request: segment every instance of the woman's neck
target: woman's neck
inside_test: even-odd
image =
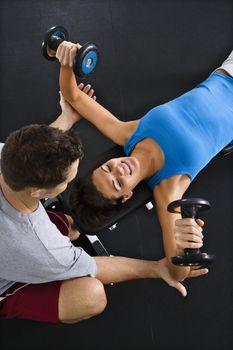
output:
[[[1,174],[0,179],[0,183],[3,194],[5,198],[13,208],[22,213],[28,214],[34,212],[38,207],[39,203],[39,199],[37,198],[31,197],[29,188],[25,190],[19,191],[13,191],[5,182]]]
[[[164,163],[164,154],[160,146],[153,140],[149,138],[146,138],[139,142],[135,147],[131,155],[132,156],[138,159],[139,163],[140,163],[141,173],[141,180],[144,180],[152,176],[161,169]]]

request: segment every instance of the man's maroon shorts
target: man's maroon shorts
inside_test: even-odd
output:
[[[8,319],[15,318],[15,317],[40,321],[56,323],[59,323],[58,312],[58,303],[60,288],[62,281],[56,281],[52,282],[39,284],[34,284],[16,283],[7,290],[1,297],[7,296],[0,303],[0,316]],[[47,211],[51,221],[57,226],[61,233],[67,236],[69,231],[68,226],[68,221],[64,213]]]

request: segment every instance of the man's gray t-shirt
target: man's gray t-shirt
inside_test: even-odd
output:
[[[55,225],[51,222],[41,202],[35,212],[28,214],[24,214],[19,212],[11,206],[4,196],[0,188],[0,295],[12,285],[16,282],[31,283],[43,283],[56,280],[64,280],[77,277],[86,276],[90,276],[94,277],[96,274],[96,264],[94,259],[90,256],[80,247],[75,247],[68,237],[62,235]],[[0,156],[3,145],[4,144],[0,144]]]

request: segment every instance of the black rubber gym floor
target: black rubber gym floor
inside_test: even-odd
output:
[[[150,108],[173,98],[194,86],[220,65],[233,48],[233,4],[232,0],[72,0],[37,0],[1,0],[0,7],[1,53],[0,58],[0,139],[2,143],[10,132],[24,125],[34,123],[50,123],[59,112],[58,79],[59,66],[57,62],[47,62],[41,54],[41,44],[45,31],[53,25],[64,25],[69,32],[71,40],[83,43],[90,41],[96,43],[100,51],[100,61],[95,73],[87,81],[93,84],[99,102],[109,109],[122,120],[138,119]],[[216,255],[217,260],[207,276],[183,282],[189,291],[185,299],[161,280],[142,280],[107,286],[108,305],[104,313],[97,317],[74,325],[54,325],[24,320],[0,320],[0,350],[15,349],[20,346],[25,349],[38,349],[127,350],[131,349],[162,350],[202,350],[209,348],[216,350],[230,350],[233,346],[233,214],[233,154],[222,158],[215,157],[192,183],[187,195],[206,198],[212,205],[211,210],[203,214],[205,225],[205,251]],[[149,211],[143,206],[121,220],[115,230],[102,232],[98,235],[110,254],[159,260],[163,255],[160,227],[153,210]],[[83,119],[77,126],[85,148],[85,159],[90,161],[113,145]]]

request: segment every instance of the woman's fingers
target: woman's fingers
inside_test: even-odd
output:
[[[191,226],[195,227],[199,230],[202,231],[202,227],[201,226],[204,226],[204,222],[200,219],[195,220],[190,218],[181,218],[183,219],[178,219],[175,221],[175,225],[180,226]],[[200,225],[199,224],[200,222]]]
[[[82,46],[78,43],[75,44],[77,50],[78,48],[78,51],[81,47]]]
[[[204,221],[200,219],[196,219],[196,223],[201,227],[205,226],[204,225]]]
[[[74,45],[70,48],[69,55],[69,66],[72,67],[73,67],[74,60],[77,52],[77,49],[76,45]]]
[[[202,238],[203,238],[203,235],[201,230],[194,226],[185,226],[175,225],[174,229],[175,233],[180,234],[178,233],[183,234],[189,234],[191,236],[196,236]]]
[[[174,232],[176,236],[181,236],[183,240],[187,240],[198,241],[203,238],[202,229],[202,228],[193,221],[193,223],[185,219],[180,219],[175,221]]]
[[[186,241],[176,240],[176,242],[177,246],[183,249],[187,248],[196,249],[201,248],[203,245],[203,243],[199,243]]]
[[[77,50],[77,45],[70,42],[64,41],[58,46],[56,53],[56,57],[59,61],[61,65],[69,65],[71,68],[73,65],[74,60]]]
[[[201,248],[203,245],[203,241],[195,237],[192,241],[189,236],[190,235],[184,236],[186,237],[176,235],[175,237],[176,241],[176,244],[183,249],[186,248],[193,248],[191,249]]]
[[[203,238],[199,236],[194,234],[188,234],[184,233],[180,234],[181,233],[177,234],[175,232],[175,237],[181,241],[186,242],[191,241],[189,242],[200,243],[202,244],[203,243],[202,239]]]
[[[65,48],[63,58],[63,64],[66,65],[70,65],[70,48],[68,44]]]
[[[63,58],[63,50],[64,52],[63,47],[62,45],[59,45],[56,52],[56,57],[59,61],[61,65],[62,64]]]
[[[175,223],[174,230],[177,235],[182,234],[180,235],[188,234],[191,236],[196,236],[202,238],[204,238],[203,237],[202,231],[204,230],[192,219],[186,218],[184,219],[179,219],[175,221]],[[202,223],[204,224],[203,221]]]
[[[179,219],[175,221],[174,234],[177,245],[182,248],[200,248],[203,244],[203,238],[202,229],[200,225],[194,220],[189,218],[184,218],[186,219]],[[200,223],[203,227],[204,223],[201,219]]]

